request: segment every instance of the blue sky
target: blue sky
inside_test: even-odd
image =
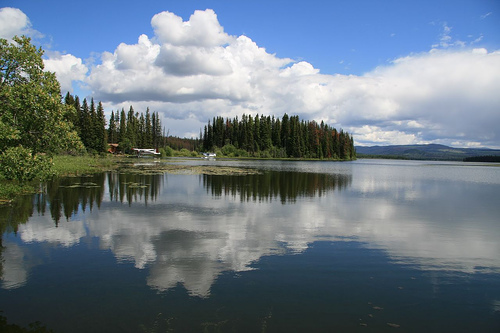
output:
[[[492,124],[500,123],[500,100],[495,91],[500,88],[500,2],[483,0],[457,1],[145,1],[70,1],[2,0],[0,6],[19,9],[14,20],[5,7],[0,15],[0,37],[7,38],[14,32],[28,34],[46,50],[46,67],[57,73],[64,91],[70,90],[81,97],[92,96],[103,102],[108,112],[133,105],[137,112],[147,107],[162,114],[164,124],[173,135],[186,136],[196,135],[210,117],[219,115],[232,117],[243,113],[282,116],[284,112],[297,114],[306,119],[324,120],[336,127],[341,127],[352,133],[357,144],[368,145],[438,143],[464,147],[500,147],[500,132]]]

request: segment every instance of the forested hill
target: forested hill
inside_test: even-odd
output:
[[[452,160],[461,161],[468,157],[483,156],[500,156],[500,150],[481,148],[455,148],[443,145],[433,144],[427,145],[401,145],[379,146],[371,146],[367,147],[359,146],[356,147],[357,154],[359,158],[368,157],[397,158],[405,159],[428,160]]]
[[[232,119],[228,118],[216,117],[204,127],[202,138],[204,151],[210,151],[233,157],[244,156],[271,158],[302,158],[347,160],[356,159],[356,153],[352,136],[348,133],[334,128],[322,122],[319,124],[315,121],[308,121],[300,120],[298,116],[289,116],[285,114],[281,119],[262,115],[243,115],[240,120],[236,117]]]

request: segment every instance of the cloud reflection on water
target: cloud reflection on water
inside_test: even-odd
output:
[[[395,174],[381,168],[380,173],[372,170],[369,174],[355,169],[352,174],[310,174],[296,175],[298,181],[275,184],[276,177],[256,176],[250,182],[243,177],[168,175],[158,178],[162,185],[155,185],[155,195],[133,201],[127,206],[104,194],[99,210],[85,211],[80,210],[66,223],[59,223],[56,228],[48,214],[32,217],[28,223],[19,226],[18,235],[23,242],[45,242],[55,246],[71,246],[91,237],[98,237],[100,249],[111,251],[119,261],[130,261],[139,269],[148,269],[147,285],[163,292],[181,283],[192,296],[207,297],[215,280],[224,271],[244,271],[254,269],[252,265],[264,256],[288,253],[299,253],[307,249],[310,244],[319,240],[339,241],[343,239],[356,240],[368,247],[382,249],[394,262],[415,266],[424,270],[445,270],[468,273],[481,272],[500,272],[498,230],[492,223],[499,212],[494,199],[499,184],[484,184],[430,180],[426,173]],[[31,250],[8,240],[4,241],[2,287],[8,289],[24,285],[30,268],[40,254],[27,253]],[[110,178],[103,182],[103,192],[110,192]],[[290,191],[290,183],[297,184],[298,191]]]

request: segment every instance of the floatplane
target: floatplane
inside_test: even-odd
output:
[[[216,157],[216,153],[211,153],[205,152],[204,154],[203,152],[203,157],[207,159],[211,158],[215,158]]]
[[[158,156],[161,154],[155,149],[147,149],[135,148],[130,149],[135,152],[138,158],[139,157],[140,157],[148,155],[152,155],[153,157]]]

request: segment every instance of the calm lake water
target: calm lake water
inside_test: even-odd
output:
[[[500,167],[452,162],[365,160],[350,162],[225,161],[188,160],[174,163],[221,165],[260,169],[261,175],[223,176],[177,174],[136,174],[104,173],[89,177],[63,178],[46,185],[45,192],[17,203],[15,207],[0,207],[0,221],[2,226],[0,308],[8,322],[24,326],[36,321],[57,332],[464,332],[500,332]]]

